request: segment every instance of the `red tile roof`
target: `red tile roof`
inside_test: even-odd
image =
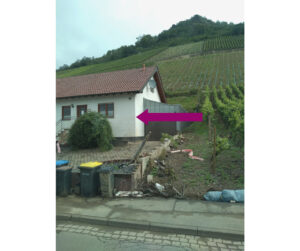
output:
[[[157,67],[146,67],[144,72],[143,68],[118,71],[95,74],[63,78],[58,78],[56,81],[56,98],[74,97],[90,95],[98,95],[111,94],[133,92],[137,92],[141,91],[149,79],[158,71]],[[162,101],[165,97],[161,84],[160,82],[159,90]],[[157,78],[160,80],[160,77]]]

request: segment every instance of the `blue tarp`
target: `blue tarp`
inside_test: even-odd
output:
[[[205,200],[210,201],[222,201],[221,198],[222,192],[220,191],[211,191],[207,192],[204,196]]]
[[[244,190],[235,190],[236,195],[238,203],[239,202],[245,203],[244,202]]]
[[[235,191],[236,190],[223,190],[222,193],[222,201],[227,202],[233,201],[237,201],[237,197]]]
[[[70,162],[66,160],[57,160],[56,163],[56,167],[62,166],[65,165],[66,165]]]
[[[226,189],[222,191],[211,191],[207,192],[204,196],[204,199],[208,201],[215,201],[228,202],[233,201],[237,202],[244,203],[244,190],[230,190]]]

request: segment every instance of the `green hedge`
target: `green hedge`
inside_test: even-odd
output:
[[[112,146],[112,130],[110,124],[106,118],[96,112],[88,112],[77,119],[72,126],[69,133],[68,142],[72,147],[80,149],[98,147],[103,151],[111,150]]]

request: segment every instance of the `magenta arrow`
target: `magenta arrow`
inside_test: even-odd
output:
[[[148,113],[148,109],[147,108],[144,112],[137,116],[138,120],[139,119],[146,124],[148,124],[149,121],[202,121],[203,119],[202,113]]]

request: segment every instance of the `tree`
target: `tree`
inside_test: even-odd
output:
[[[149,35],[144,35],[137,37],[137,40],[135,44],[137,47],[148,48],[152,46],[154,44],[155,40],[152,36],[148,34]]]
[[[65,70],[70,68],[69,67],[67,64],[63,64],[65,65],[60,66],[58,70],[59,71]]]

